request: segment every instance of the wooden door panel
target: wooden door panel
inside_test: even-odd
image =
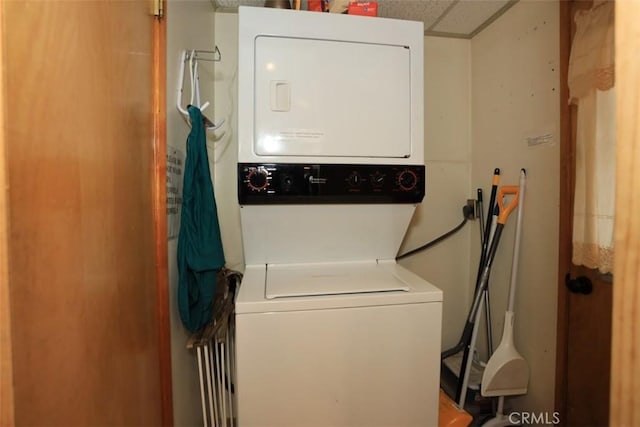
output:
[[[589,9],[593,2],[589,0],[575,0],[560,3],[561,30],[560,35],[561,69],[561,119],[562,127],[561,168],[560,236],[559,278],[558,289],[558,326],[556,374],[556,409],[559,413],[563,425],[574,426],[608,426],[609,410],[610,368],[611,360],[612,282],[603,280],[597,271],[575,266],[571,263],[573,218],[573,193],[575,185],[575,154],[577,107],[567,105],[568,94],[567,73],[571,42],[575,31],[574,14],[581,9]],[[563,281],[567,272],[574,278],[583,275],[591,279],[594,289],[591,295],[574,294],[568,291]]]
[[[629,1],[617,1],[616,6],[616,84],[618,88],[617,109],[617,170],[615,243],[616,253],[614,272],[617,281],[614,293],[614,305],[611,398],[611,426],[640,426],[640,327],[640,293],[637,288],[640,281],[640,218],[637,213],[640,202],[640,193],[637,186],[640,181],[640,114],[640,86],[637,79],[640,74],[640,59],[637,54],[640,43],[638,24],[640,17],[640,3]]]
[[[560,35],[561,69],[561,125],[562,129],[561,152],[561,184],[559,260],[558,310],[556,381],[556,409],[560,414],[562,424],[570,426],[608,426],[611,352],[612,296],[612,282],[603,279],[597,271],[575,266],[571,263],[573,216],[573,196],[575,184],[575,155],[577,107],[568,105],[567,72],[571,43],[575,29],[574,15],[578,10],[591,8],[593,2],[589,0],[574,0],[560,3],[561,30]],[[575,294],[568,291],[564,282],[567,272],[574,278],[583,275],[592,279],[593,293],[589,295]]]
[[[17,425],[160,425],[160,379],[156,306],[153,212],[151,177],[153,149],[152,114],[152,24],[147,1],[55,1],[49,2],[3,1],[5,36],[6,113],[9,175],[11,303],[15,414]]]
[[[609,392],[611,356],[612,284],[605,281],[597,271],[581,267],[573,267],[572,277],[587,276],[593,284],[593,292],[588,295],[569,293],[569,327],[567,345],[567,412],[566,417],[567,425],[576,426],[607,426],[609,417]]]

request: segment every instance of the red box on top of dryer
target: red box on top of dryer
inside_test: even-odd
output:
[[[348,14],[354,15],[373,16],[377,16],[378,4],[377,2],[350,2],[348,8]]]

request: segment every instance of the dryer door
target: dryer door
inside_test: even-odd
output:
[[[411,155],[411,82],[410,51],[408,46],[285,37],[259,36],[255,38],[255,104],[254,153],[260,156],[359,157],[406,158]]]

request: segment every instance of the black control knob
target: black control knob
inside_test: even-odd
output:
[[[293,176],[288,174],[285,174],[280,177],[280,189],[285,193],[289,193],[293,191],[294,187],[294,180]]]
[[[261,191],[265,189],[268,185],[268,171],[262,168],[256,168],[249,171],[247,178],[247,183],[249,188],[254,191]]]
[[[398,184],[401,190],[405,191],[409,191],[414,190],[418,182],[418,178],[415,172],[411,170],[407,169],[398,174]]]
[[[383,187],[384,183],[385,175],[383,174],[379,171],[376,171],[370,176],[371,184],[374,188],[379,188]]]
[[[351,173],[347,179],[347,181],[351,187],[359,187],[362,182],[362,178],[360,174],[356,171],[355,171]]]

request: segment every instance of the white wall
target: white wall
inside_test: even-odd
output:
[[[482,187],[489,194],[493,169],[498,166],[502,171],[501,184],[517,184],[520,168],[526,168],[528,181],[525,200],[522,241],[516,301],[515,340],[517,348],[528,362],[531,371],[528,395],[512,400],[513,407],[520,410],[553,411],[555,369],[559,199],[559,28],[558,3],[554,1],[523,1],[519,2],[471,41],[472,64],[472,143],[471,188]],[[495,341],[502,336],[503,315],[506,305],[513,248],[515,221],[514,215],[507,224],[495,262],[490,282]],[[553,133],[553,143],[529,147],[526,136],[540,136]],[[477,265],[478,247],[472,244],[472,265]],[[474,227],[472,243],[478,238]]]
[[[167,144],[185,152],[189,128],[180,116],[175,107],[179,60],[179,55],[182,49],[214,50],[214,9],[210,0],[189,0],[187,1],[168,1],[166,10],[167,30]],[[177,298],[178,281],[177,260],[177,238],[168,241],[168,262],[169,270],[172,372],[174,426],[193,426],[202,425],[202,414],[200,404],[200,395],[196,360],[193,351],[186,349],[188,331],[183,327],[178,313]],[[213,63],[199,62],[201,101],[213,100]],[[190,87],[187,78],[185,88],[185,106],[188,101]],[[209,155],[211,165],[213,152],[210,148]],[[212,147],[213,141],[208,141],[208,147]],[[204,112],[209,115],[210,110]]]
[[[462,208],[468,198],[472,198],[469,189],[471,162],[470,140],[471,104],[470,70],[471,52],[469,40],[425,37],[425,83],[424,87],[425,111],[425,154],[427,174],[426,196],[423,202],[417,209],[400,251],[403,253],[435,238],[459,224],[463,219]],[[478,222],[470,222],[459,233],[428,250],[401,261],[403,265],[443,290],[444,294],[442,348],[448,348],[457,342],[463,327],[470,298],[469,289],[469,260],[470,230]]]
[[[215,40],[222,53],[222,60],[216,64],[215,75],[215,89],[216,93],[215,108],[218,115],[226,121],[225,125],[216,133],[217,138],[215,148],[215,178],[214,182],[223,243],[228,267],[237,270],[243,270],[244,266],[237,192],[237,155],[238,151],[237,132],[237,105],[238,17],[237,13],[231,13],[217,12],[215,18]]]

